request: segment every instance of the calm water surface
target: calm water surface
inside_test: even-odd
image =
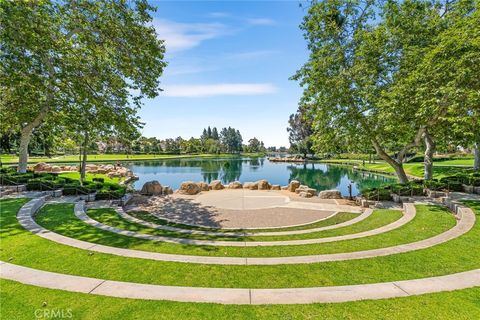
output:
[[[265,179],[272,184],[286,185],[290,180],[298,180],[302,183],[318,190],[339,189],[343,195],[348,195],[348,185],[352,182],[352,194],[356,196],[362,188],[378,186],[394,181],[392,178],[354,171],[350,168],[334,165],[315,163],[300,164],[284,163],[274,163],[265,158],[225,158],[207,159],[197,158],[136,162],[129,163],[129,167],[140,179],[134,183],[134,189],[140,189],[146,181],[157,180],[163,185],[167,185],[177,189],[183,181],[204,181],[208,183],[214,180],[220,180],[225,184],[237,180],[241,182],[254,181]]]

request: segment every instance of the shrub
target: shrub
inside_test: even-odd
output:
[[[396,184],[391,186],[392,192],[400,196],[418,196],[423,195],[424,191],[423,185],[421,180],[417,181],[413,181],[408,183],[402,184]]]
[[[119,199],[125,195],[125,190],[112,190],[104,188],[103,188],[97,192],[96,197],[97,201],[98,200]]]
[[[381,188],[375,188],[371,189],[363,190],[362,195],[365,199],[370,200],[388,201],[392,200],[391,194],[389,189]]]
[[[48,173],[31,173],[20,174],[9,168],[2,168],[0,172],[0,180],[1,184],[6,185],[26,184],[27,190],[51,190],[63,188],[63,194],[68,195],[76,195],[92,193],[98,191],[101,193],[99,199],[103,197],[106,199],[117,198],[121,198],[126,192],[126,186],[119,185],[114,183],[105,183],[103,178],[95,178],[90,181],[85,181],[82,186],[78,180],[66,177],[60,177],[56,174]]]
[[[425,180],[424,183],[425,188],[436,191],[445,190],[447,189],[447,185],[445,183],[434,180]]]
[[[28,181],[26,185],[27,190],[31,191],[32,190],[40,190],[41,186],[41,178],[35,178],[28,180]]]
[[[468,184],[471,185],[476,186],[480,186],[480,177],[478,177],[472,176],[470,179]]]
[[[459,181],[450,181],[447,185],[448,190],[453,191],[461,192],[463,191],[463,187],[461,182]]]

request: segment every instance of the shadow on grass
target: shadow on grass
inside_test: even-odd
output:
[[[209,240],[219,241],[220,240],[241,241],[246,239],[240,234],[234,237],[231,236],[195,234],[185,233],[169,230],[156,229],[144,226],[127,220],[119,216],[115,210],[111,208],[103,208],[101,209],[91,209],[87,211],[87,215],[94,220],[98,221],[103,224],[128,231],[132,231],[144,234],[182,239]]]
[[[19,234],[25,232],[25,229],[19,225],[16,218],[16,214],[20,209],[23,205],[29,201],[27,198],[11,199],[4,199],[0,200],[0,239],[2,239]]]
[[[51,204],[43,207],[37,215],[36,219],[38,224],[45,228],[68,237],[93,243],[122,248],[132,248],[141,250],[143,248],[150,248],[154,247],[159,249],[173,246],[181,246],[186,249],[212,252],[219,251],[219,248],[211,246],[194,246],[186,244],[173,244],[155,241],[139,239],[98,229],[89,225],[75,217],[72,204]],[[105,210],[103,209],[92,209],[95,210]],[[104,209],[107,210],[114,210],[112,209]]]

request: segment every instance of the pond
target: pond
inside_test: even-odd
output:
[[[146,181],[157,180],[162,184],[177,189],[183,181],[204,181],[208,183],[214,180],[221,180],[224,185],[234,181],[244,182],[265,179],[272,184],[286,185],[290,180],[298,180],[302,183],[318,190],[339,189],[343,195],[348,195],[348,185],[352,182],[352,195],[357,195],[362,188],[375,187],[392,182],[394,178],[362,172],[355,171],[348,167],[319,163],[309,163],[301,164],[272,162],[265,158],[195,158],[132,162],[127,165],[139,178],[133,185],[138,191]]]

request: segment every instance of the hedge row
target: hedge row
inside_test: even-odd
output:
[[[115,183],[106,183],[103,178],[93,178],[92,181],[86,181],[81,184],[79,180],[72,179],[67,177],[61,177],[57,174],[53,173],[35,173],[31,172],[23,173],[17,173],[14,168],[2,168],[0,171],[0,184],[5,185],[9,185],[26,184],[27,190],[38,191],[63,189],[63,195],[76,195],[87,194],[96,192],[96,199],[100,200],[105,199],[118,199],[125,195],[126,191],[126,187]]]
[[[370,200],[377,200],[386,201],[391,200],[391,193],[392,193],[402,196],[419,196],[424,195],[425,189],[440,191],[463,191],[463,185],[476,186],[480,186],[480,173],[466,173],[453,176],[450,176],[439,179],[425,180],[415,180],[403,184],[397,183],[375,188],[371,188],[362,190],[361,193],[364,198]]]

